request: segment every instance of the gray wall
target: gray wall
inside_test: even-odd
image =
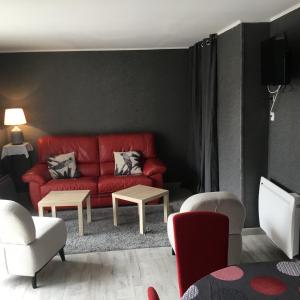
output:
[[[262,40],[267,38],[269,34],[269,23],[244,23],[226,32],[219,37],[218,46],[218,119],[219,160],[220,176],[220,189],[235,193],[243,202],[247,210],[246,227],[258,226],[258,189],[260,176],[267,176],[268,150],[268,100],[264,99],[265,93],[260,81],[260,44]]]
[[[242,143],[243,147],[242,158],[242,175],[243,197],[247,212],[247,216],[246,225],[250,227],[259,225],[258,214],[258,197],[260,177],[267,176],[268,170],[268,127],[269,117],[268,119],[269,103],[265,87],[261,85],[261,41],[267,39],[269,35],[269,23],[244,23],[243,28],[243,103],[242,109],[243,113]]]
[[[291,63],[292,71],[292,81],[290,85],[286,87],[284,91],[279,97],[275,110],[275,121],[270,123],[269,150],[269,177],[294,192],[300,192],[300,9],[299,9],[276,20],[271,23],[271,35],[286,33],[288,38],[292,53]]]
[[[233,192],[240,198],[242,197],[241,170],[241,148],[242,118],[241,114],[242,96],[242,26],[238,26],[230,30],[219,36],[218,43],[218,131],[219,171],[219,180],[220,190],[225,190]]]
[[[219,69],[218,83],[219,87],[219,133],[220,185],[221,189],[232,191],[241,197],[247,209],[246,227],[258,226],[258,204],[257,200],[259,176],[268,176],[275,181],[289,190],[296,192],[300,192],[300,88],[300,9],[299,9],[270,23],[245,23],[221,35],[219,39],[218,57]],[[260,84],[260,41],[276,34],[282,34],[284,31],[287,35],[292,53],[292,82],[279,97],[275,110],[275,122],[269,122],[269,101],[265,87]]]
[[[75,52],[53,53],[32,53],[0,54],[0,102],[6,107],[21,106],[24,110],[29,124],[23,126],[25,138],[34,144],[39,136],[47,134],[86,134],[143,131],[150,131],[156,133],[158,154],[168,167],[167,181],[181,181],[186,171],[186,142],[188,117],[187,112],[188,91],[187,82],[187,69],[188,63],[187,50],[160,50],[156,51]]]
[[[0,151],[2,150],[2,146],[6,144],[7,142],[7,135],[6,130],[3,123],[4,123],[4,119],[5,103],[4,105],[3,101],[0,101],[0,136]],[[4,169],[3,168],[3,162],[4,161],[0,160],[0,176],[2,172],[3,174]]]

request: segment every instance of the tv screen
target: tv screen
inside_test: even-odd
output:
[[[262,77],[262,84],[267,85],[285,85],[290,83],[289,58],[289,50],[286,35],[276,36],[262,42],[261,47],[261,55]]]

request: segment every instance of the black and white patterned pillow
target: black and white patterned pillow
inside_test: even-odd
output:
[[[54,156],[50,156],[47,161],[48,165],[48,169],[50,174],[53,179],[75,178],[76,178],[80,176],[79,172],[77,169],[74,151],[70,153],[62,154]]]
[[[130,151],[126,152],[114,152],[115,168],[115,172],[114,172],[116,176],[129,175],[133,175],[142,174],[142,166],[143,162],[141,153],[140,153],[136,151]]]

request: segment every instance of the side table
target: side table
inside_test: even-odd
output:
[[[8,144],[2,147],[1,159],[3,162],[4,172],[9,174],[13,180],[16,187],[17,192],[23,192],[27,190],[27,186],[22,180],[22,176],[27,170],[31,168],[32,164],[31,154],[33,150],[33,146],[28,142],[24,142],[23,144],[18,145]]]
[[[91,201],[90,190],[69,190],[67,191],[52,191],[48,193],[45,197],[38,202],[39,216],[43,217],[43,211],[45,207],[51,207],[52,217],[56,217],[56,207],[71,207],[76,206],[78,211],[79,235],[82,236],[84,235],[83,209],[83,203],[86,202],[87,219],[87,223],[91,223]]]
[[[1,175],[0,173],[0,199],[12,199],[17,200],[18,198],[13,180],[11,178],[8,174],[4,175]]]
[[[164,189],[153,187],[141,185],[136,185],[113,193],[112,192],[113,212],[113,219],[114,227],[118,225],[118,199],[124,200],[138,204],[139,217],[140,229],[140,234],[145,234],[145,204],[155,199],[163,197],[164,222],[167,223],[168,216],[169,212],[169,191]]]

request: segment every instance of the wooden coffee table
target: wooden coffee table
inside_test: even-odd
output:
[[[51,207],[52,217],[56,217],[56,207],[69,207],[76,206],[78,211],[79,234],[81,237],[84,233],[83,222],[83,204],[86,200],[87,216],[87,223],[91,223],[91,207],[90,190],[72,190],[70,191],[52,191],[48,193],[45,197],[38,202],[39,216],[43,216],[43,211],[45,207]]]
[[[113,211],[113,221],[115,226],[119,225],[118,224],[118,200],[124,200],[138,204],[139,217],[140,229],[140,234],[144,234],[145,222],[145,205],[146,203],[158,198],[163,197],[164,207],[164,222],[167,223],[168,214],[169,210],[169,191],[162,189],[148,186],[140,185],[135,186],[112,193]]]

